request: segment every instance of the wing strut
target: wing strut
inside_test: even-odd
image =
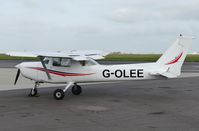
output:
[[[45,70],[47,76],[50,81],[51,79],[51,77],[46,66],[44,62],[44,57],[40,56],[39,57],[41,62]]]

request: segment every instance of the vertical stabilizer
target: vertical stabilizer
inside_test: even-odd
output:
[[[168,66],[168,72],[177,76],[179,76],[181,73],[181,69],[188,52],[189,49],[192,43],[192,39],[194,38],[180,35],[172,46],[162,55],[156,63],[160,65]]]

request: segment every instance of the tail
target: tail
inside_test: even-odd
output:
[[[194,38],[190,37],[187,37],[180,35],[180,37],[178,37],[174,44],[162,55],[156,63],[159,65],[168,67],[167,73],[174,74],[172,75],[179,76],[181,73],[181,69],[188,52],[189,49],[192,43],[192,39]]]

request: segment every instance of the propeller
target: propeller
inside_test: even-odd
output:
[[[21,73],[20,69],[18,69],[17,73],[14,84],[15,86],[17,82],[20,75],[20,71]]]

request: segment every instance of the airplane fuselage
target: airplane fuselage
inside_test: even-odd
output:
[[[63,67],[47,66],[47,70],[44,69],[41,63],[42,62],[25,62],[20,64],[21,66],[20,70],[23,76],[29,79],[36,81],[48,83],[64,83],[71,82],[78,83],[99,82],[123,81],[130,80],[136,80],[151,79],[155,79],[156,77],[149,74],[149,70],[150,71],[156,68],[156,64],[154,63],[135,64],[117,65],[98,65],[100,64],[94,65],[83,66],[76,64],[72,65],[74,66],[67,67]],[[51,79],[48,79],[46,72],[50,73]]]
[[[187,52],[192,42],[192,37],[184,37],[181,35],[175,42],[155,63],[130,64],[118,65],[100,65],[94,60],[98,60],[104,58],[102,53],[76,53],[63,53],[59,52],[49,53],[29,53],[25,52],[21,53],[7,53],[12,56],[32,57],[36,57],[40,59],[40,62],[25,62],[18,65],[15,67],[18,69],[14,84],[16,84],[21,72],[24,77],[35,81],[35,86],[31,89],[30,96],[36,96],[38,93],[37,89],[40,83],[63,83],[67,86],[63,89],[56,89],[53,94],[55,99],[59,100],[63,99],[67,90],[72,86],[71,90],[74,95],[78,95],[81,94],[82,90],[81,86],[79,86],[79,83],[85,83],[106,82],[125,81],[140,80],[170,78],[177,78],[181,73],[181,69],[188,52]]]

